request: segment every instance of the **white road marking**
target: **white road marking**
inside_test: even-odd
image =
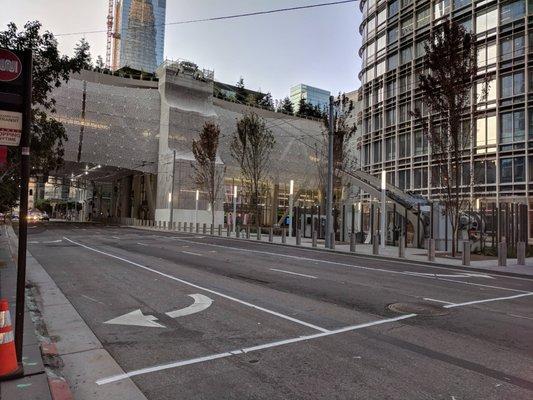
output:
[[[93,298],[82,294],[81,296],[89,300],[100,304],[105,305],[104,303],[97,300]]]
[[[166,328],[165,326],[158,323],[156,317],[152,315],[144,315],[140,309],[138,309],[131,312],[110,320],[104,322],[105,324],[126,325],[134,326],[151,327]]]
[[[115,239],[120,239],[120,237],[114,236],[111,237]]]
[[[137,245],[145,246],[149,247],[149,245],[148,244],[140,243],[142,242],[137,242]]]
[[[389,270],[381,268],[365,267],[346,263],[324,260],[319,260],[310,258],[279,253],[275,253],[259,250],[246,249],[237,247],[230,247],[211,243],[197,242],[177,237],[167,237],[170,239],[191,244],[222,248],[228,250],[233,250],[239,252],[248,252],[292,259],[307,261],[315,263],[320,263],[343,266],[363,270],[381,272],[393,274],[410,276],[427,279],[434,279],[433,274],[430,276],[406,274],[405,272],[399,271]],[[463,281],[458,281],[446,278],[442,278],[440,281],[454,282],[454,283],[498,289],[523,293],[529,293],[526,291],[517,289],[495,286]]]
[[[56,240],[50,241],[43,241],[42,243],[46,244],[55,243],[59,243],[63,241],[60,239]]]
[[[416,316],[416,314],[408,314],[398,317],[374,321],[357,325],[350,326],[334,330],[293,338],[235,350],[177,362],[169,363],[141,369],[97,380],[96,383],[102,385],[123,380],[131,377],[145,374],[184,366],[234,356],[295,343],[311,340],[343,333],[357,330],[369,327],[391,323],[411,318]]]
[[[29,241],[28,244],[38,244],[41,242],[37,241]]]
[[[300,320],[278,312],[258,306],[231,296],[229,296],[211,289],[206,288],[192,283],[176,277],[156,270],[126,259],[91,247],[74,241],[64,236],[64,239],[74,244],[97,253],[105,255],[109,257],[117,259],[145,270],[152,272],[170,279],[221,297],[264,312],[276,316],[322,332],[330,332],[329,330],[307,322]]]
[[[195,256],[200,256],[201,258],[202,254],[186,251],[181,251],[182,253]]]
[[[289,271],[283,270],[278,269],[270,268],[270,270],[283,273],[300,276],[309,278],[313,279],[317,279],[317,277],[315,276],[303,274],[293,272]]]
[[[166,315],[172,318],[176,318],[189,315],[200,312],[210,307],[213,301],[213,300],[206,296],[199,294],[188,295],[194,299],[194,303],[191,305],[182,309],[166,313]]]
[[[434,302],[445,304],[452,305],[450,304],[454,304],[454,303],[431,298],[423,298],[424,300]]]
[[[407,271],[403,271],[405,274],[417,276],[424,276],[438,278],[453,278],[474,277],[485,278],[490,279],[494,279],[493,277],[488,275],[482,274],[471,273],[457,274],[445,274],[425,273],[413,272]]]
[[[473,301],[461,303],[455,303],[444,306],[444,308],[452,308],[465,306],[485,303],[498,301],[514,299],[523,297],[532,296],[533,296],[533,292],[527,292],[529,293],[525,293],[517,295],[505,297],[503,297],[488,299]]]

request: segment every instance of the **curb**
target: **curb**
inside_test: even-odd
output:
[[[488,270],[483,268],[460,266],[446,264],[434,262],[427,262],[416,260],[403,259],[378,255],[346,252],[332,249],[310,247],[292,244],[287,244],[277,243],[261,240],[230,237],[199,233],[168,230],[148,229],[136,226],[120,225],[121,227],[147,231],[166,233],[176,233],[185,234],[191,236],[200,235],[228,240],[255,243],[294,248],[312,251],[331,253],[338,255],[342,255],[355,258],[364,258],[376,260],[393,261],[397,263],[401,263],[413,265],[436,267],[446,269],[463,271],[468,272],[481,272],[481,273],[533,280],[533,275],[522,274],[517,272]]]
[[[70,390],[70,388],[65,378],[58,376],[54,375],[47,371],[49,387],[53,400],[75,400]],[[61,360],[54,342],[41,342],[40,346],[43,359]]]

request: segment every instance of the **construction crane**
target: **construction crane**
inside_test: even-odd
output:
[[[114,0],[109,0],[109,5],[107,19],[107,36],[106,59],[105,66],[107,69],[111,69],[111,63],[112,45],[114,37],[114,30],[113,32],[114,24]]]

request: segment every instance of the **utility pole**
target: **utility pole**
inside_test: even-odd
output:
[[[333,184],[334,140],[334,97],[330,95],[329,108],[329,123],[328,146],[328,165],[326,207],[326,227],[325,244],[326,248],[332,248],[331,240],[331,236],[333,233]]]
[[[175,180],[175,172],[176,154],[176,150],[173,150],[173,163],[172,174],[171,191],[169,200],[170,212],[169,225],[169,229],[172,229],[173,223],[173,211],[174,207],[173,200],[174,196]]]
[[[288,237],[292,237],[293,214],[294,200],[294,180],[290,180],[289,197],[289,232]]]
[[[233,200],[233,232],[235,236],[236,234],[236,228],[237,210],[237,201],[238,189],[236,185],[234,185]]]

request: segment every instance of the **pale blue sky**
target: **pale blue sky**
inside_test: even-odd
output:
[[[358,2],[340,5],[269,15],[214,22],[172,26],[166,27],[165,57],[190,59],[203,67],[215,70],[216,79],[228,83],[235,83],[242,75],[248,88],[272,92],[275,99],[288,95],[290,85],[304,83],[336,92],[354,90],[360,86],[357,76],[360,66],[360,60],[357,54],[361,41],[358,29],[361,19]],[[6,24],[11,21],[21,25],[28,20],[40,20],[46,28],[56,34],[82,31],[105,30],[108,0],[18,0],[10,3],[9,12],[0,14],[0,29],[5,29]],[[332,0],[167,0],[167,22],[210,17],[327,2]],[[93,59],[99,54],[105,59],[106,33],[97,33],[84,36],[91,44]],[[58,37],[61,51],[70,54],[80,35]]]

